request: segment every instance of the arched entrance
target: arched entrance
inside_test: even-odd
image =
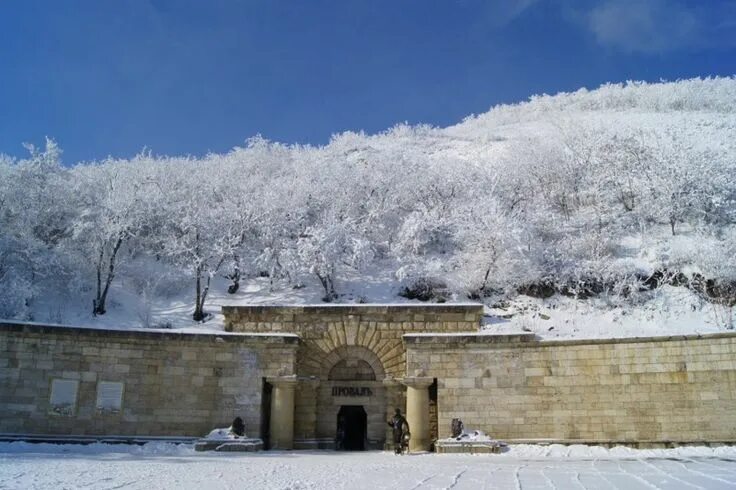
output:
[[[321,379],[317,389],[317,411],[316,418],[317,438],[322,441],[330,441],[331,448],[348,450],[382,449],[385,440],[386,426],[386,401],[384,381],[385,375],[382,364],[374,352],[360,346],[340,346],[323,359]]]

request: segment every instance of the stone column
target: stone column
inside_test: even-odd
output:
[[[270,449],[293,449],[294,421],[294,395],[297,379],[295,375],[293,376],[283,376],[267,378],[267,382],[273,386],[271,402],[270,425]]]
[[[425,377],[413,377],[411,378],[405,378],[401,381],[407,388],[407,421],[410,427],[411,436],[409,449],[412,451],[429,451],[430,447],[429,414],[429,393],[428,388],[433,382],[433,378]]]

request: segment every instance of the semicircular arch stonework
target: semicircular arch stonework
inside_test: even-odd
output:
[[[359,359],[342,359],[330,368],[327,377],[327,381],[376,381],[377,379],[374,368],[366,361]]]
[[[374,379],[379,381],[385,378],[386,374],[381,361],[375,353],[362,346],[349,345],[345,345],[336,348],[324,358],[322,371],[324,378],[329,379],[329,374],[337,366],[343,362],[349,360],[361,361],[367,363],[373,371]]]
[[[378,328],[375,322],[331,322],[324,326],[302,337],[302,348],[299,349],[297,361],[300,374],[326,379],[330,368],[341,359],[353,355],[368,362],[374,369],[378,380],[388,377],[402,377],[405,370],[406,354],[401,336],[403,331],[389,331]]]

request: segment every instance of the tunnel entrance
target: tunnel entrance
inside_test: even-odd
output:
[[[365,450],[367,435],[367,415],[362,405],[342,405],[337,415],[337,449],[353,451],[360,450]]]

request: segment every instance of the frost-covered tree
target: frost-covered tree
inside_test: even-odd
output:
[[[456,264],[455,274],[464,282],[471,297],[482,298],[496,292],[502,291],[507,285],[520,282],[522,278],[514,272],[520,270],[524,259],[524,249],[521,244],[520,226],[514,216],[504,211],[493,195],[486,195],[481,200],[456,208],[453,219],[458,223],[457,239],[460,244],[460,250],[451,262]]]
[[[0,279],[7,306],[6,316],[33,318],[33,304],[45,286],[49,286],[54,279],[61,279],[66,275],[69,258],[63,251],[63,242],[71,234],[71,228],[76,210],[69,189],[68,173],[61,165],[61,151],[54,141],[47,138],[44,150],[39,149],[32,145],[25,145],[31,156],[17,161],[5,158],[0,164],[2,176],[0,187],[0,266]]]
[[[147,203],[149,195],[159,192],[148,171],[148,166],[138,158],[131,162],[108,160],[96,165],[79,166],[73,170],[72,176],[74,196],[80,208],[80,212],[74,221],[72,229],[73,239],[82,254],[92,259],[95,281],[95,294],[92,311],[94,315],[105,315],[108,295],[115,276],[122,247],[144,229],[148,215]]]
[[[654,218],[662,220],[669,224],[672,235],[676,234],[677,225],[685,222],[689,219],[701,217],[709,194],[709,180],[712,174],[707,153],[699,150],[679,134],[668,133],[657,137],[652,143],[652,165],[643,169],[649,185],[648,193],[645,199]]]
[[[230,227],[232,223],[222,211],[227,198],[219,185],[225,176],[217,172],[218,168],[209,174],[207,179],[199,179],[197,169],[201,164],[196,161],[183,161],[170,161],[163,163],[168,171],[164,180],[161,184],[167,205],[164,216],[160,221],[163,227],[160,231],[160,246],[163,254],[176,265],[187,271],[193,278],[195,282],[193,320],[202,321],[206,318],[205,305],[212,279],[218,272],[225,260],[233,254],[239,234]]]
[[[736,78],[716,78],[654,84],[632,82],[553,96],[539,96],[521,104],[498,107],[448,128],[400,124],[379,134],[341,133],[322,146],[285,145],[257,137],[226,153],[184,158],[156,156],[146,152],[131,159],[107,159],[89,164],[62,166],[60,149],[51,139],[22,159],[0,158],[0,316],[31,319],[60,289],[83,300],[85,310],[92,295],[96,315],[113,308],[112,290],[171,282],[185,274],[192,280],[193,319],[203,320],[210,291],[221,284],[215,277],[227,277],[223,290],[236,295],[244,279],[267,275],[271,288],[302,286],[315,277],[328,301],[341,295],[341,277],[356,270],[390,271],[404,283],[435,280],[456,295],[511,295],[541,287],[581,297],[594,291],[632,292],[648,273],[696,271],[725,287],[729,275],[712,267],[712,256],[683,245],[677,261],[672,260],[671,245],[708,237],[709,250],[728,251],[727,238],[736,225],[736,118]]]

